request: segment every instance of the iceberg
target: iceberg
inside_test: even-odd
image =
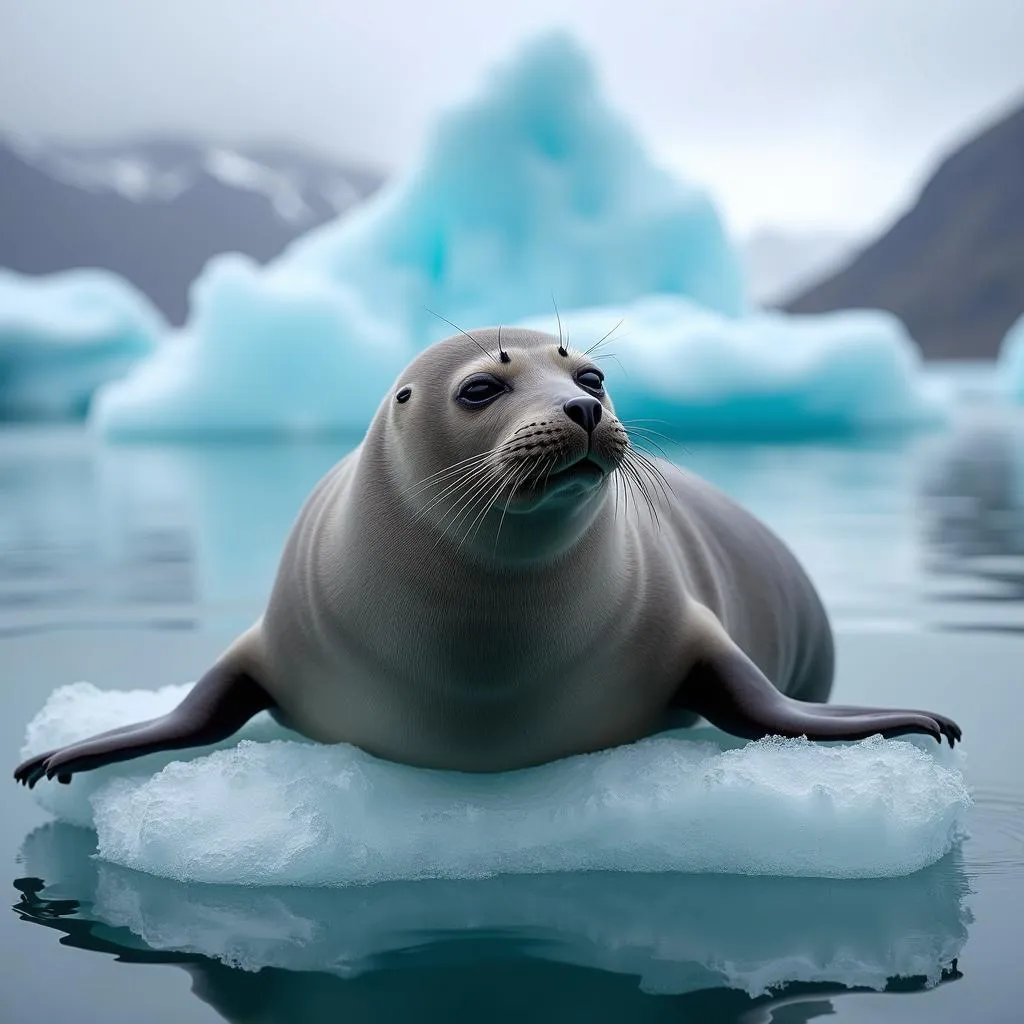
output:
[[[819,315],[791,316],[769,311],[755,312],[741,318],[729,318],[677,296],[646,296],[627,305],[571,311],[561,315],[561,325],[577,348],[586,348],[613,331],[595,355],[599,358],[616,357],[604,367],[617,414],[625,421],[656,418],[679,439],[728,438],[790,439],[855,434],[928,422],[941,415],[941,407],[919,383],[921,354],[897,317],[879,310],[852,310]],[[528,319],[523,325],[557,333],[560,324],[554,314]]]
[[[188,328],[135,372],[99,395],[90,421],[104,437],[127,439],[265,433],[363,432],[386,389],[414,353],[452,331],[437,315],[469,327],[516,320],[551,309],[553,296],[565,309],[625,302],[650,293],[679,294],[729,317],[746,310],[743,268],[708,195],[653,164],[633,131],[604,102],[587,58],[569,38],[557,32],[535,41],[493,75],[480,93],[441,117],[419,162],[360,207],[298,240],[265,269],[235,254],[213,259],[193,287]]]
[[[1004,391],[1016,402],[1024,404],[1024,314],[1010,328],[1001,346],[998,360],[999,374]]]
[[[65,942],[77,945],[76,936],[103,935],[105,952],[144,950],[168,955],[196,954],[235,968],[234,985],[257,984],[259,973],[270,967],[289,972],[320,972],[348,979],[391,969],[395,956],[417,949],[442,962],[452,940],[504,937],[506,944],[534,958],[637,978],[641,991],[673,995],[725,986],[758,997],[794,981],[881,990],[891,978],[921,978],[927,987],[943,979],[942,967],[958,956],[969,934],[968,881],[958,854],[905,878],[833,880],[645,873],[611,875],[603,872],[495,877],[482,880],[447,879],[326,889],[190,885],[133,871],[94,858],[95,836],[87,830],[51,823],[32,832],[22,845],[23,873],[46,884],[21,915],[51,927],[68,918],[45,911],[48,902],[75,900],[80,908]],[[423,1019],[422,1004],[395,1016]],[[289,1019],[319,1019],[290,1007]],[[83,917],[96,925],[82,930]]]
[[[338,886],[430,878],[463,878],[584,871],[671,872],[841,878],[906,876],[941,859],[956,845],[970,800],[955,753],[925,741],[871,739],[845,746],[772,738],[746,744],[709,729],[655,736],[630,745],[509,773],[477,774],[425,770],[384,761],[348,744],[318,745],[289,733],[263,714],[218,747],[152,756],[78,775],[66,786],[44,781],[32,792],[59,820],[96,829],[98,856],[111,863],[184,882],[256,886]],[[164,713],[181,701],[189,685],[147,691],[105,692],[81,682],[55,691],[28,727],[24,756],[104,730]]]
[[[162,319],[144,296],[116,275],[101,270],[78,270],[36,278],[0,269],[0,421],[34,419],[83,419],[92,395],[98,386],[125,373],[132,364],[152,352],[164,327]]]
[[[631,378],[612,384],[612,397],[631,412],[664,419],[678,436],[809,436],[915,424],[936,414],[918,382],[918,353],[900,323],[887,313],[862,311],[816,317],[750,312],[741,262],[707,193],[656,166],[631,128],[607,106],[585,55],[567,36],[558,33],[537,39],[492,75],[480,93],[441,116],[419,162],[360,207],[299,239],[265,269],[235,255],[210,262],[193,288],[191,318],[183,336],[98,395],[90,419],[101,435],[111,439],[192,438],[238,434],[361,434],[401,369],[422,348],[453,330],[542,319],[552,327],[555,303],[574,326],[573,338],[595,340],[621,315],[631,338],[620,359]]]

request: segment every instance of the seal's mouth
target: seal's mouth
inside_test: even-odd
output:
[[[603,478],[607,473],[606,469],[588,454],[550,474],[548,478],[549,482],[577,479],[589,479],[597,481]]]

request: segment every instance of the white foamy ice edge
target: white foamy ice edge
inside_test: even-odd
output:
[[[40,803],[63,820],[96,828],[99,856],[116,864],[183,881],[230,884],[327,886],[423,878],[478,878],[492,875],[596,870],[706,872],[815,877],[882,877],[906,875],[940,859],[956,843],[970,796],[953,758],[928,739],[929,746],[874,738],[846,746],[769,738],[737,749],[667,735],[530,769],[485,775],[424,770],[382,761],[350,745],[317,745],[297,740],[262,717],[218,749],[156,756],[77,776],[69,786],[44,781],[34,790]],[[188,685],[152,691],[101,691],[85,682],[57,689],[28,727],[25,755],[107,729],[162,714],[182,700]]]

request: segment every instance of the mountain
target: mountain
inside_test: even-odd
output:
[[[1023,105],[948,155],[926,183],[913,207],[878,239],[866,247],[838,272],[781,304],[790,312],[815,313],[850,307],[876,307],[892,311],[902,319],[928,358],[994,358],[1005,332],[1024,309],[1024,109]]]
[[[819,280],[839,266],[855,247],[854,241],[846,235],[824,231],[797,233],[784,232],[776,229],[765,229],[754,233],[743,244],[742,249],[751,297],[760,305],[775,302]]]
[[[0,138],[0,266],[31,274],[45,274],[78,267],[99,267],[117,272],[142,289],[175,325],[186,319],[188,287],[211,256],[224,251],[240,251],[263,263],[273,257],[298,235],[334,217],[376,190],[383,178],[371,170],[276,146],[218,147],[177,140],[154,139],[99,145],[20,143]]]

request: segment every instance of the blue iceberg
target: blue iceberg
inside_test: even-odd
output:
[[[741,263],[706,192],[669,175],[648,157],[634,132],[606,105],[587,59],[569,38],[556,33],[535,41],[493,74],[479,95],[441,117],[420,162],[358,209],[298,240],[265,270],[234,255],[213,260],[194,287],[191,319],[185,334],[97,397],[91,420],[103,436],[123,439],[245,434],[361,433],[400,370],[418,350],[452,331],[443,319],[468,329],[550,315],[555,299],[562,311],[583,310],[575,336],[584,337],[614,309],[626,319],[633,338],[620,359],[636,375],[621,393],[629,407],[701,434],[828,433],[918,421],[923,413],[913,346],[898,323],[882,313],[791,319],[779,315],[749,314]]]
[[[125,373],[130,366],[153,350],[164,325],[158,313],[142,295],[116,275],[98,270],[81,270],[35,278],[0,269],[0,420],[84,418],[91,396],[98,386]]]
[[[812,316],[792,316],[761,310],[740,318],[726,317],[677,296],[649,296],[624,306],[572,311],[561,316],[561,326],[575,346],[583,349],[609,335],[595,355],[600,359],[615,358],[604,367],[617,414],[625,421],[656,418],[678,438],[792,439],[853,434],[929,421],[942,413],[931,392],[920,383],[921,353],[897,318],[885,311],[855,310]],[[553,315],[528,319],[524,326],[558,333],[558,319]]]
[[[1024,314],[1011,327],[1002,344],[999,355],[999,371],[1001,382],[1005,391],[1014,401],[1024,404]]]
[[[318,745],[285,731],[263,714],[218,747],[155,755],[76,776],[68,786],[43,781],[33,792],[41,804],[64,821],[96,829],[101,859],[178,881],[258,886],[335,886],[427,878],[464,878],[575,871],[684,872],[844,878],[904,876],[941,859],[957,843],[970,800],[956,754],[931,742],[889,741],[877,737],[845,746],[774,738],[746,744],[709,729],[656,736],[633,744],[515,772],[478,774],[426,770],[383,761],[347,744]],[[166,712],[185,696],[188,685],[152,691],[104,691],[82,682],[58,689],[28,727],[24,756]]]

